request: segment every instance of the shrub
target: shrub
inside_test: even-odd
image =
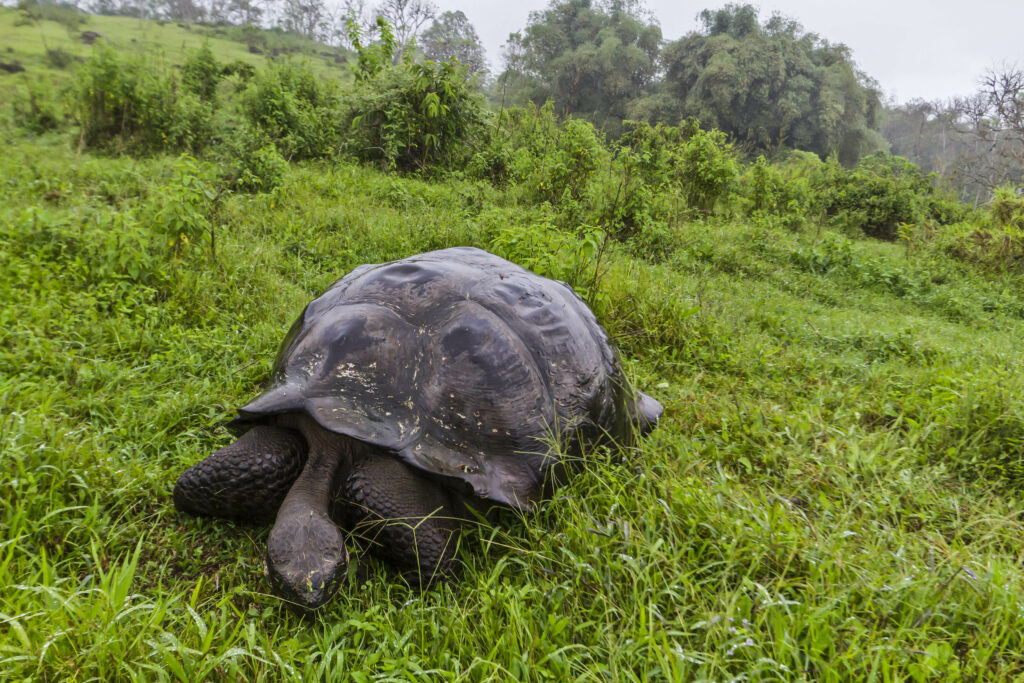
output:
[[[528,153],[515,155],[515,174],[523,182],[528,193],[536,200],[556,204],[560,202],[577,202],[586,199],[593,174],[609,160],[610,156],[602,137],[592,124],[584,120],[570,118],[558,126],[553,136],[536,136],[531,140],[532,144],[524,150]]]
[[[448,170],[463,169],[473,154],[471,142],[482,137],[486,114],[482,97],[472,89],[467,72],[453,59],[440,62],[414,62],[407,53],[397,65],[391,64],[396,45],[389,26],[381,19],[377,22],[383,38],[375,45],[363,47],[355,23],[349,22],[350,37],[358,55],[355,77],[357,86],[344,98],[341,121],[346,134],[343,150],[357,159],[377,162],[388,168],[403,171],[423,171],[433,168]]]
[[[273,141],[287,159],[300,159],[326,157],[335,153],[339,145],[339,122],[338,101],[335,83],[318,79],[306,62],[285,61],[270,64],[255,77],[243,96],[243,108],[251,124]]]
[[[471,89],[463,71],[454,60],[441,63],[404,63],[394,68],[385,69],[362,81],[345,97],[341,119],[346,133],[344,151],[362,161],[377,161],[386,167],[403,171],[423,171],[429,168],[460,169],[473,154],[469,143],[482,132],[485,116],[482,98]]]
[[[231,189],[242,192],[269,192],[279,186],[287,168],[287,163],[278,150],[275,144],[264,134],[247,126],[243,126],[230,138],[225,146],[227,158],[223,163],[223,178]]]
[[[162,236],[171,247],[175,255],[182,255],[207,243],[210,247],[210,252],[215,258],[215,222],[212,218],[220,193],[213,190],[216,184],[213,172],[209,165],[201,163],[189,155],[181,155],[172,167],[173,179],[163,184],[161,192],[145,207],[143,214],[155,233]]]
[[[661,254],[665,251],[667,232],[664,228],[665,222],[678,216],[681,210],[685,210],[679,190],[681,179],[679,152],[684,143],[683,132],[678,128],[659,124],[652,126],[643,122],[625,121],[626,131],[614,149],[614,160],[602,181],[604,186],[598,197],[598,221],[620,239],[632,239],[634,247],[646,255]]]
[[[934,175],[926,174],[914,164],[903,158],[880,152],[866,157],[854,168],[848,171],[844,169],[834,160],[822,165],[813,183],[819,196],[823,213],[834,225],[885,240],[898,239],[900,224],[915,224],[930,219],[945,221],[962,219],[964,208],[957,209],[954,199],[934,188]]]
[[[41,84],[37,81],[27,81],[27,89],[23,97],[17,97],[12,100],[12,109],[14,123],[34,133],[41,133],[58,128],[63,119],[62,104],[53,97],[51,88]]]
[[[987,208],[989,222],[995,227],[1024,231],[1024,197],[1017,193],[1015,187],[1006,185],[996,189]]]
[[[687,205],[705,213],[713,214],[716,204],[727,198],[738,176],[738,165],[733,148],[727,141],[725,134],[718,130],[702,130],[695,121],[690,124],[693,128],[681,153],[682,191]]]
[[[209,137],[212,111],[191,92],[182,92],[173,76],[163,74],[148,64],[143,57],[121,56],[106,44],[99,44],[80,70],[73,96],[74,112],[81,129],[81,140],[87,146],[107,149],[153,151],[167,149],[197,150],[207,143]]]
[[[762,224],[781,227],[791,230],[800,229],[806,222],[812,198],[806,178],[793,174],[791,166],[779,166],[769,163],[763,156],[759,156],[754,163],[746,167],[742,177],[743,191],[742,199],[751,218]]]
[[[216,104],[216,89],[225,72],[225,68],[218,63],[208,43],[204,43],[202,47],[189,53],[182,67],[182,84],[188,91],[198,95],[201,101]]]
[[[54,68],[61,69],[66,69],[74,63],[75,59],[72,54],[61,48],[46,49],[46,59],[48,64]]]
[[[631,239],[648,256],[667,253],[671,232],[665,226],[687,212],[713,214],[720,203],[727,204],[737,177],[738,163],[731,147],[717,131],[703,131],[695,120],[689,120],[676,127],[630,121],[625,123],[626,132],[619,141],[601,190],[596,197],[598,221],[618,237]]]

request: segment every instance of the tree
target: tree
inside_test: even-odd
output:
[[[805,33],[801,24],[776,14],[763,24],[758,21],[758,10],[751,6],[730,4],[718,10],[704,10],[700,15],[702,29],[671,43],[661,52],[664,71],[662,109],[652,114],[668,121],[693,116],[708,126],[719,128],[753,151],[771,152],[784,146],[814,152],[824,157],[835,153],[844,164],[851,165],[864,155],[884,145],[877,131],[881,106],[877,85],[855,68],[849,49],[840,44],[832,44],[811,33]]]
[[[630,104],[643,94],[656,75],[656,63],[661,41],[661,29],[637,2],[614,0],[604,3],[595,3],[590,0],[554,0],[546,10],[531,12],[528,25],[522,33],[512,34],[506,47],[507,67],[503,79],[509,84],[513,100],[528,100],[540,104],[552,97],[559,115],[572,115],[589,119],[612,134],[620,133],[623,119],[630,118]]]
[[[443,12],[422,35],[421,46],[425,56],[432,61],[440,62],[455,58],[471,74],[481,79],[486,77],[488,70],[485,51],[474,28],[462,11]]]
[[[385,19],[392,28],[397,44],[397,48],[392,60],[397,64],[403,54],[413,43],[423,27],[436,16],[436,6],[428,0],[385,0],[376,7],[376,15]]]
[[[328,36],[331,18],[323,0],[283,0],[280,7],[282,25],[285,29],[299,33],[313,39],[322,39]]]
[[[981,90],[973,96],[954,100],[953,107],[957,114],[956,129],[972,141],[974,149],[961,160],[962,172],[967,180],[980,186],[988,195],[1002,184],[1024,182],[1024,69],[1009,66],[988,71],[983,78]]]
[[[228,0],[226,7],[227,20],[237,25],[256,25],[259,21],[263,13],[263,9],[258,0]]]

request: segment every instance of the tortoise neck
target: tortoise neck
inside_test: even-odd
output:
[[[290,503],[300,503],[324,514],[328,513],[334,493],[337,489],[337,485],[347,477],[352,467],[353,453],[353,439],[326,430],[308,416],[289,415],[283,426],[291,426],[301,432],[308,446],[307,462],[302,472],[293,485],[281,508]]]
[[[348,562],[343,533],[331,518],[330,507],[336,486],[351,470],[353,440],[325,430],[308,416],[286,415],[277,424],[295,429],[303,434],[308,446],[307,462],[302,472],[293,484],[279,510],[267,543],[267,572],[271,582],[285,599],[301,612],[316,610],[331,598],[343,578]]]

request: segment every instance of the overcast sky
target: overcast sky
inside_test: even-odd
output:
[[[878,81],[885,95],[903,101],[914,98],[939,99],[973,93],[984,70],[1005,63],[1024,65],[1024,0],[798,0],[778,0],[750,3],[760,7],[762,21],[777,11],[799,21],[805,29],[831,41],[849,45],[859,68]],[[510,33],[525,28],[530,11],[546,8],[548,0],[435,0],[442,11],[461,9],[475,27],[488,52],[493,71],[502,67],[502,46]],[[697,28],[696,15],[703,9],[723,6],[724,2],[676,0],[647,0],[647,6],[659,20],[664,38],[672,41]]]

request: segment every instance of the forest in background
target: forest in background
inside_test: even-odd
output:
[[[907,159],[879,150],[844,164],[838,150],[758,149],[692,115],[670,123],[623,119],[617,132],[590,115],[566,115],[555,98],[517,99],[452,56],[430,59],[389,22],[345,22],[347,46],[328,45],[291,30],[79,13],[37,5],[0,11],[0,141],[0,433],[0,678],[15,680],[789,680],[1015,680],[1024,648],[1024,439],[1024,201],[1009,184],[975,205]],[[627,375],[667,409],[657,429],[632,449],[586,453],[584,468],[536,515],[504,515],[466,530],[459,552],[462,580],[420,594],[362,552],[370,539],[352,535],[353,568],[335,601],[313,621],[301,621],[268,592],[261,568],[267,529],[183,516],[173,509],[170,490],[181,471],[232,439],[221,424],[263,385],[281,338],[304,304],[354,267],[456,245],[477,246],[575,288],[620,348]]]
[[[619,138],[628,120],[675,125],[690,117],[727,134],[730,142],[748,159],[760,154],[777,161],[788,149],[813,152],[823,159],[833,155],[847,167],[873,152],[886,151],[904,157],[975,206],[989,200],[998,187],[1019,185],[1024,177],[1024,118],[1020,103],[1024,88],[1024,70],[1011,64],[979,75],[979,91],[946,102],[917,100],[904,103],[887,100],[871,76],[860,71],[849,49],[805,29],[797,20],[776,14],[763,20],[753,5],[731,4],[699,12],[700,29],[675,40],[663,36],[656,17],[638,0],[554,0],[546,10],[531,13],[527,26],[509,35],[501,65],[492,70],[474,27],[461,11],[444,11],[428,0],[388,0],[377,4],[356,0],[330,5],[323,0],[170,0],[105,0],[55,3],[19,0],[26,17],[61,17],[73,25],[79,12],[148,18],[219,28],[261,52],[266,46],[260,27],[272,26],[285,34],[336,47],[349,55],[354,49],[350,27],[355,24],[368,41],[377,39],[377,16],[387,20],[395,37],[395,58],[407,49],[432,62],[455,57],[495,107],[554,102],[556,116],[586,119],[611,138]],[[288,49],[300,49],[294,39]]]

